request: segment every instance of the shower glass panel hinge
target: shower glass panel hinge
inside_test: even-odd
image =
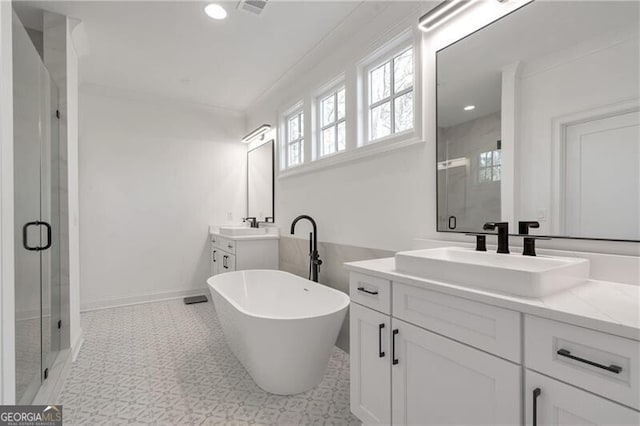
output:
[[[60,111],[58,110],[56,110],[56,118],[59,119],[60,119]]]
[[[61,329],[62,323],[62,322],[60,319],[57,323],[57,328],[60,329]]]
[[[47,367],[44,371],[44,379],[46,380],[48,377],[48,369]]]

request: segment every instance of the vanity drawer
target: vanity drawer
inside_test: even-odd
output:
[[[350,297],[352,301],[389,315],[391,314],[391,281],[355,272],[350,272]]]
[[[525,363],[527,368],[543,373],[631,407],[640,409],[640,372],[639,367],[640,342],[635,341],[580,327],[532,316],[525,315]]]
[[[235,241],[224,237],[219,236],[215,236],[215,242],[213,243],[215,247],[219,249],[228,253],[235,254],[236,248],[236,246]],[[213,241],[213,236],[212,238],[212,243]]]
[[[393,287],[393,316],[466,344],[507,359],[519,364],[521,360],[521,314],[517,312],[425,289],[394,282]]]

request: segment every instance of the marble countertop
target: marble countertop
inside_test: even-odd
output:
[[[237,241],[248,240],[252,240],[279,239],[279,228],[272,226],[262,228],[267,230],[265,234],[249,235],[236,235],[232,236],[220,233],[219,228],[224,226],[211,225],[209,228],[209,235],[215,235],[232,240]],[[228,225],[231,226],[239,226],[237,225]]]
[[[528,298],[493,292],[482,289],[430,280],[395,272],[395,257],[346,263],[344,264],[347,270],[383,277],[390,280],[481,302],[488,304],[596,330],[635,340],[640,342],[640,286],[629,284],[592,280],[568,290],[541,298]]]

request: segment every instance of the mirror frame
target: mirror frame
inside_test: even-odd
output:
[[[247,151],[247,169],[246,173],[247,179],[246,202],[246,214],[247,218],[250,215],[249,210],[249,154],[254,151],[263,147],[268,144],[271,144],[271,164],[272,168],[271,179],[271,191],[272,189],[271,206],[272,211],[271,217],[274,224],[275,222],[275,139],[272,139],[252,149]]]
[[[438,229],[439,219],[439,198],[438,194],[439,184],[439,180],[437,167],[438,159],[438,90],[438,53],[468,38],[502,20],[503,20],[520,11],[527,6],[537,3],[535,1],[531,1],[490,22],[489,23],[435,51],[434,63],[435,65],[433,86],[435,95],[435,163],[436,181],[435,179],[436,193],[436,207],[435,224],[437,233],[462,234],[472,233],[477,234],[496,235],[496,233],[490,232],[443,230]],[[559,236],[542,234],[531,234],[532,236],[553,239],[580,240],[632,243],[640,243],[640,240],[585,237]],[[517,226],[518,222],[514,217],[513,229]],[[510,236],[520,236],[520,234],[509,233]]]

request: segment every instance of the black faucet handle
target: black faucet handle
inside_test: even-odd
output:
[[[536,256],[535,245],[535,240],[551,240],[551,237],[528,236],[524,236],[523,245],[523,256]]]
[[[508,232],[509,223],[507,222],[488,222],[483,225],[483,230],[495,230],[496,228],[500,231],[501,230],[505,230]]]
[[[518,224],[518,233],[521,235],[526,235],[530,232],[529,231],[530,228],[535,229],[540,228],[540,223],[537,221],[519,221]]]
[[[476,238],[476,246],[475,250],[478,251],[487,251],[486,246],[486,234],[480,233],[467,233],[464,235],[471,236],[475,236]]]

